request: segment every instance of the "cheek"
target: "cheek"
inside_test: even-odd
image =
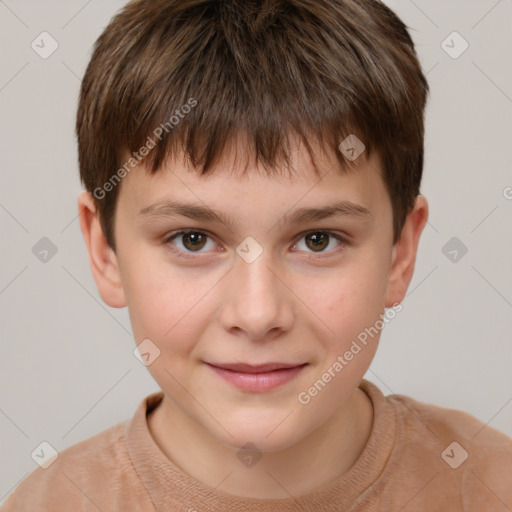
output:
[[[357,263],[350,267],[350,271],[342,270],[326,282],[324,289],[311,299],[324,304],[325,323],[335,332],[335,350],[343,350],[364,330],[374,325],[384,311],[386,284],[386,275],[383,264],[378,257],[369,256],[365,259],[361,258]]]
[[[204,321],[208,316],[205,309],[208,305],[208,292],[219,278],[213,275],[196,273],[187,270],[178,270],[167,264],[155,264],[142,267],[134,264],[128,269],[125,282],[125,291],[127,298],[134,335],[137,342],[145,338],[149,338],[164,349],[167,343],[173,341],[173,350],[180,350],[180,345],[185,348],[188,340],[192,338],[197,330],[201,329]],[[139,261],[145,261],[142,257]]]

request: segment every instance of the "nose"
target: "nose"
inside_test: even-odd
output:
[[[264,252],[254,262],[248,263],[241,258],[236,259],[234,267],[223,284],[224,288],[220,316],[221,323],[226,331],[238,336],[243,335],[252,340],[262,341],[273,339],[291,328],[295,317],[294,296],[283,282],[283,278],[272,267],[271,255]]]

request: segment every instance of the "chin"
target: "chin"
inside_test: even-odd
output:
[[[287,411],[277,422],[275,412],[272,418],[267,419],[259,417],[257,414],[237,421],[223,422],[223,426],[228,432],[216,425],[214,436],[223,444],[236,451],[243,449],[249,443],[255,446],[259,451],[268,453],[281,451],[289,448],[301,440],[301,432],[304,426],[299,430],[291,416],[285,419],[290,411]]]

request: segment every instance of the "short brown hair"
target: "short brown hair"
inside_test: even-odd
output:
[[[114,248],[113,223],[119,181],[130,169],[120,160],[124,151],[132,153],[154,141],[145,160],[151,172],[156,172],[167,158],[182,150],[201,173],[207,173],[222,155],[228,141],[242,134],[246,136],[255,159],[267,169],[275,170],[279,164],[289,162],[289,135],[298,135],[312,155],[311,136],[336,153],[341,169],[350,167],[350,161],[337,148],[347,135],[354,134],[365,143],[367,154],[376,149],[381,159],[384,180],[392,202],[394,242],[398,241],[406,217],[419,193],[423,165],[424,109],[429,88],[405,25],[388,7],[376,0],[132,0],[116,15],[98,39],[82,82],[76,126],[81,181],[89,192],[93,193],[101,222],[109,244]]]

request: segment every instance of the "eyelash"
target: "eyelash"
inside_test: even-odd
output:
[[[169,246],[174,253],[179,257],[187,259],[192,259],[197,260],[198,256],[193,255],[194,252],[180,250],[174,247],[170,242],[182,235],[193,233],[204,235],[213,241],[213,237],[204,231],[193,229],[186,230],[181,230],[173,233],[164,239],[164,244]],[[334,249],[324,252],[323,251],[316,253],[312,251],[309,253],[321,258],[332,255],[334,253],[336,254],[345,248],[350,245],[347,239],[330,231],[322,230],[311,230],[300,234],[300,237],[294,245],[297,243],[308,234],[319,233],[325,234],[335,239],[340,242],[340,245]],[[199,251],[197,254],[201,254]]]

